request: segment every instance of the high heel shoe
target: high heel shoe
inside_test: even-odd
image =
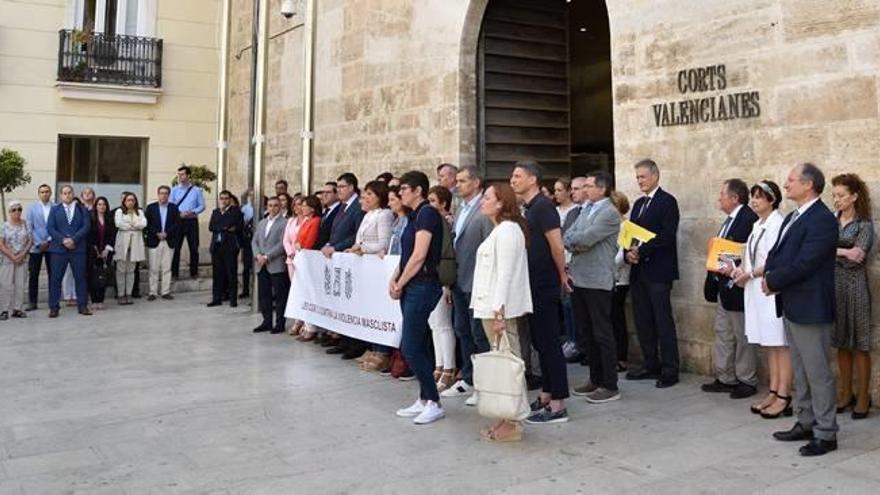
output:
[[[848,403],[843,406],[840,406],[836,408],[836,414],[840,414],[844,412],[849,408],[854,407],[857,401],[856,397],[854,394],[851,399]]]
[[[764,412],[768,409],[773,405],[767,407],[762,410],[760,414],[762,418],[767,419],[775,419],[781,416],[789,417],[793,415],[793,409],[791,406],[792,396],[778,396],[777,394],[778,399],[785,401],[785,407],[775,413],[770,413]]]
[[[872,406],[872,402],[870,398],[869,401],[868,408],[863,412],[859,412],[855,410],[855,406],[853,406],[853,410],[851,414],[851,419],[856,420],[865,419],[868,415]]]
[[[761,414],[762,410],[772,404],[771,402],[765,406],[763,404],[767,401],[770,396],[774,396],[774,403],[777,396],[778,398],[777,392],[773,390],[769,390],[768,396],[763,399],[760,403],[754,404],[751,405],[750,410],[753,414]]]

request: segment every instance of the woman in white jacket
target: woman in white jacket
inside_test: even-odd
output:
[[[519,357],[520,353],[518,318],[533,312],[527,261],[526,238],[528,230],[526,221],[521,214],[513,191],[508,184],[497,184],[489,187],[485,192],[481,201],[481,209],[496,227],[477,249],[471,304],[475,318],[480,318],[489,342],[495,342],[506,332],[512,352]],[[521,418],[511,418],[500,421],[491,427],[481,431],[481,436],[485,439],[499,442],[520,440],[522,436]]]
[[[115,211],[114,222],[117,228],[117,235],[114,249],[117,268],[117,289],[120,305],[132,305],[131,296],[134,285],[134,272],[136,263],[146,261],[143,231],[147,225],[147,221],[143,212],[139,207],[136,195],[132,193],[127,193],[123,196],[122,205]]]

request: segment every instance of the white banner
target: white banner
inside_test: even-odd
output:
[[[294,276],[286,308],[286,317],[298,319],[329,330],[362,340],[394,347],[400,346],[402,316],[399,301],[392,300],[388,293],[388,283],[399,263],[399,256],[387,256],[383,258],[373,255],[361,256],[338,252],[328,259],[318,250],[300,250],[294,258]]]

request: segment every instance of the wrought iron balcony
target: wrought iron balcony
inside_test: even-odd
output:
[[[71,82],[157,88],[161,87],[161,75],[163,42],[161,39],[124,35],[106,35],[99,33],[90,33],[74,30],[60,30],[59,35],[59,47],[57,80],[61,82]]]

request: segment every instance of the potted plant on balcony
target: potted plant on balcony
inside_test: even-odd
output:
[[[3,217],[4,223],[7,219],[6,212],[6,206],[5,193],[10,193],[15,189],[23,185],[30,183],[32,177],[23,169],[27,161],[16,151],[11,149],[3,148],[0,152],[0,203],[2,203]]]
[[[72,40],[74,44],[79,46],[81,52],[85,52],[89,50],[88,49],[89,44],[93,41],[94,37],[94,33],[90,30],[78,30],[74,29],[72,33]]]
[[[181,163],[180,166],[189,166],[191,171],[190,182],[199,187],[206,193],[210,193],[211,189],[209,184],[217,179],[216,174],[206,166],[202,165],[190,165],[185,163]],[[171,182],[172,187],[177,185],[178,182],[176,175]]]

